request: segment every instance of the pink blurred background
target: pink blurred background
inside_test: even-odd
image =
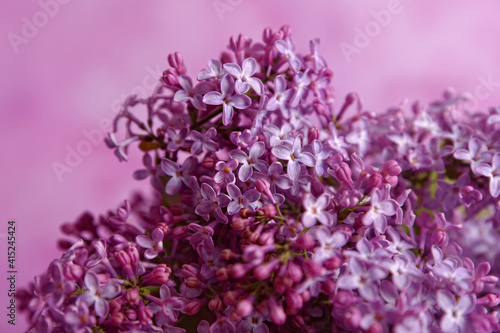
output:
[[[498,41],[500,2],[492,0],[477,2],[463,0],[431,1],[392,0],[363,2],[359,1],[241,0],[170,1],[150,0],[146,4],[136,1],[66,1],[59,0],[25,1],[3,0],[0,5],[1,63],[3,67],[0,78],[0,277],[0,332],[21,332],[25,330],[24,317],[17,313],[16,326],[7,325],[6,308],[8,304],[6,277],[7,251],[6,236],[8,219],[15,219],[17,228],[16,247],[17,288],[24,286],[47,267],[51,260],[61,255],[55,244],[60,235],[59,226],[62,222],[73,221],[85,210],[98,214],[117,207],[136,189],[149,191],[149,183],[132,180],[131,173],[140,166],[140,154],[132,154],[129,163],[120,163],[101,141],[91,146],[92,151],[58,177],[53,168],[54,162],[66,164],[67,148],[76,149],[86,138],[84,133],[99,128],[100,121],[112,118],[121,100],[130,93],[148,93],[166,65],[166,55],[177,50],[183,54],[191,75],[203,68],[208,58],[214,58],[227,46],[229,37],[241,33],[260,41],[263,28],[269,26],[276,30],[285,23],[293,27],[293,38],[298,52],[309,52],[309,39],[321,38],[321,53],[335,73],[334,83],[339,101],[347,92],[356,91],[363,98],[365,108],[379,112],[406,99],[428,102],[440,97],[444,89],[451,86],[457,90],[471,92],[473,108],[500,104],[500,45]],[[372,36],[360,42],[356,29],[367,30]],[[377,24],[375,18],[380,11],[391,14]],[[352,46],[349,57],[341,49],[348,44]]]

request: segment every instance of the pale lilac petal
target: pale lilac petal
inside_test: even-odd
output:
[[[257,70],[257,63],[255,59],[253,58],[247,58],[243,61],[242,66],[242,74],[247,77],[249,77],[253,75]]]
[[[94,294],[99,290],[99,286],[100,286],[99,280],[96,274],[92,272],[89,272],[85,275],[84,280],[85,285],[89,290],[90,292]]]
[[[237,186],[233,184],[229,184],[227,187],[227,191],[229,195],[232,199],[237,199],[241,197],[242,197],[241,191]]]
[[[492,175],[493,170],[492,167],[485,163],[480,163],[475,166],[475,172],[486,177],[491,177]]]
[[[233,215],[239,212],[241,208],[241,205],[233,201],[229,204],[227,209],[228,213],[228,214]]]
[[[251,98],[245,95],[236,95],[231,98],[230,103],[233,106],[238,109],[245,109],[249,107],[252,103]]]
[[[264,91],[264,85],[260,79],[256,78],[249,78],[247,81],[248,83],[258,95],[262,95]]]
[[[288,162],[287,171],[288,175],[292,181],[296,181],[298,178],[300,174],[301,170],[299,163],[295,160],[291,160]]]
[[[218,92],[212,91],[213,92],[209,92],[203,96],[203,101],[205,104],[214,105],[220,105],[224,103],[224,98],[222,94]]]
[[[171,176],[175,176],[180,169],[178,165],[174,162],[170,160],[166,159],[162,159],[161,163],[161,167],[165,174]]]
[[[243,196],[248,202],[252,203],[260,199],[260,192],[259,192],[255,189],[251,189],[246,192],[245,193]]]
[[[462,149],[457,149],[453,155],[456,159],[463,160],[471,160],[473,156],[472,155],[468,150]]]
[[[144,254],[145,258],[149,260],[156,258],[158,254],[159,253],[151,248],[150,248],[146,250]]]
[[[497,197],[500,195],[500,177],[493,177],[491,178],[490,179],[489,187],[490,193],[491,195],[496,198]]]
[[[119,294],[121,289],[119,285],[115,283],[108,283],[110,284],[103,285],[100,292],[100,296],[106,299],[110,299],[115,297]]]
[[[182,181],[178,178],[180,177],[172,177],[167,184],[165,188],[165,192],[170,195],[172,195],[178,193],[181,188],[182,184]]]
[[[316,223],[316,219],[313,215],[309,214],[303,214],[302,219],[302,223],[305,228],[309,228],[315,225]]]
[[[265,172],[267,171],[269,167],[268,163],[262,160],[259,160],[253,164],[254,168],[259,171],[261,172]]]
[[[222,116],[223,123],[226,127],[232,119],[234,114],[233,107],[230,105],[224,104],[223,107],[223,118]]]
[[[235,159],[240,163],[246,163],[248,159],[249,158],[247,154],[240,149],[234,149],[229,152],[229,156],[234,159]]]
[[[149,248],[155,245],[154,241],[150,238],[144,235],[138,235],[135,240],[138,245],[144,248]]]
[[[197,205],[195,209],[195,213],[199,215],[206,215],[211,213],[215,207],[215,204],[207,201],[203,201]]]
[[[213,188],[209,185],[205,183],[202,183],[200,190],[203,197],[207,200],[214,201],[216,198],[216,194]]]
[[[150,176],[150,174],[148,170],[141,169],[143,170],[136,170],[133,174],[133,178],[137,180],[141,180],[146,178]]]
[[[382,202],[379,203],[378,206],[382,214],[389,216],[393,216],[396,212],[398,207],[399,207],[398,203],[395,200],[391,199],[390,200],[386,200]]]
[[[239,80],[235,82],[235,89],[238,94],[245,94],[251,87],[251,85],[249,83],[241,81],[240,82]]]
[[[231,63],[227,63],[223,65],[224,70],[226,70],[229,74],[234,76],[239,78],[242,71],[241,67],[237,64]]]
[[[228,97],[232,95],[234,91],[234,79],[229,75],[225,75],[221,81],[221,91],[224,97]]]
[[[247,164],[241,166],[238,174],[238,178],[243,182],[245,182],[250,179],[253,173],[253,169],[251,165]]]
[[[273,155],[280,159],[287,160],[289,160],[291,155],[291,151],[288,145],[283,144],[281,145],[280,145],[273,147],[271,151]]]
[[[95,304],[95,311],[98,317],[103,317],[107,316],[109,309],[109,307],[107,301],[101,298],[97,298]]]
[[[264,154],[265,150],[265,146],[264,142],[260,141],[256,143],[250,148],[249,156],[251,160],[255,160]]]

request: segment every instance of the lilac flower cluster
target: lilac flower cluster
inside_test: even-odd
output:
[[[51,263],[48,270],[21,297],[23,309],[28,313],[34,332],[181,332],[217,333],[228,332],[374,332],[499,332],[500,215],[500,108],[491,108],[488,113],[469,113],[464,107],[465,96],[447,90],[442,100],[429,104],[400,105],[380,114],[364,110],[358,95],[350,93],[340,107],[333,103],[332,72],[318,52],[319,40],[312,40],[308,55],[295,53],[289,26],[277,30],[265,29],[260,43],[241,36],[230,39],[229,50],[209,62],[196,78],[190,77],[180,54],[171,54],[160,84],[149,98],[129,97],[117,117],[107,143],[121,160],[128,160],[127,148],[136,141],[144,154],[144,169],[134,172],[135,179],[149,179],[156,192],[154,198],[135,197],[117,210],[95,219],[87,212],[74,223],[65,224],[62,231],[79,239],[76,243],[61,241],[66,254]],[[125,137],[119,141],[118,124],[125,123]]]

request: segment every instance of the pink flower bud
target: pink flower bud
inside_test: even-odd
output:
[[[313,248],[314,246],[314,238],[310,235],[306,233],[301,235],[297,238],[297,239],[294,245],[294,247],[297,247],[298,249],[305,250],[309,250]]]
[[[137,312],[135,310],[130,308],[131,309],[126,309],[124,312],[127,319],[133,321],[137,319]]]
[[[333,270],[341,267],[343,262],[342,258],[339,256],[335,256],[328,258],[323,264],[323,265],[327,270]]]
[[[236,314],[241,317],[246,317],[252,314],[254,309],[253,304],[254,299],[253,296],[250,296],[239,300],[236,304],[235,309]]]
[[[381,174],[379,173],[374,173],[368,178],[366,190],[367,193],[371,193],[372,190],[376,188],[380,189],[382,186],[383,182],[383,178]]]
[[[169,65],[174,68],[177,72],[179,74],[185,74],[187,71],[184,62],[183,58],[179,52],[176,52],[172,54],[169,54],[167,58],[168,60]]]
[[[302,270],[300,266],[293,262],[289,262],[287,266],[287,269],[286,274],[291,280],[295,282],[299,282],[302,280],[303,274]]]
[[[382,175],[386,174],[389,176],[397,176],[402,172],[402,168],[399,165],[395,160],[389,160],[383,164],[381,171]]]
[[[231,226],[234,230],[239,231],[240,231],[244,230],[247,224],[248,220],[242,218],[236,217],[235,219],[234,217],[231,223]]]
[[[324,193],[325,189],[323,184],[315,177],[314,177],[311,183],[311,192],[315,197],[319,197],[320,195]]]
[[[277,215],[277,211],[275,206],[270,204],[263,207],[262,209],[264,216],[268,218],[272,218]]]
[[[185,307],[184,310],[188,315],[194,315],[198,313],[203,305],[203,302],[199,300],[189,302]]]
[[[361,323],[362,315],[357,307],[353,306],[349,306],[346,310],[344,314],[344,318],[348,326],[353,329],[357,329]]]
[[[158,264],[151,272],[143,277],[143,282],[147,285],[161,285],[167,283],[169,279],[169,277],[171,273],[171,269],[164,264]]]
[[[259,265],[253,269],[254,276],[259,280],[264,280],[268,278],[273,270],[274,270],[279,263],[279,260],[273,260],[273,261]]]
[[[216,278],[220,281],[224,281],[228,280],[229,276],[228,271],[226,267],[220,267],[216,272]]]
[[[321,283],[322,290],[326,295],[330,295],[334,293],[336,286],[336,284],[334,280],[326,280]]]
[[[83,268],[79,265],[75,264],[71,264],[67,266],[66,265],[64,275],[66,279],[75,281],[81,279],[83,275]]]
[[[141,298],[138,291],[138,288],[134,288],[129,290],[126,292],[126,297],[128,304],[136,306],[141,300]]]
[[[214,158],[209,156],[210,157],[206,157],[202,162],[201,166],[205,169],[206,169],[210,170],[214,168],[216,161]]]
[[[367,333],[381,333],[383,332],[383,328],[381,324],[377,322],[374,322],[367,331]]]
[[[251,268],[251,266],[249,265],[245,265],[241,263],[237,263],[233,265],[230,271],[232,277],[237,280],[242,279],[247,273]]]
[[[196,277],[192,276],[193,277],[188,277],[185,281],[185,285],[190,288],[198,288],[200,280]]]
[[[152,320],[153,314],[148,308],[146,308],[143,302],[139,302],[139,304],[137,312],[139,322],[143,325],[150,325],[152,324]]]
[[[241,290],[238,290],[234,291],[228,291],[224,293],[223,297],[223,301],[225,305],[231,305],[235,303],[237,298],[238,298],[243,291]]]
[[[277,325],[282,325],[286,322],[287,316],[284,310],[282,305],[278,305],[274,299],[275,298],[271,298],[268,303],[270,313],[270,317],[271,321],[275,323]]]
[[[447,232],[442,229],[437,229],[431,236],[431,243],[434,244],[439,247],[443,246],[447,241]]]
[[[225,249],[221,251],[221,258],[224,260],[229,260],[235,257],[235,255],[231,249]]]
[[[319,130],[317,127],[311,127],[308,132],[308,142],[311,143],[315,140],[318,140],[319,138],[320,131]]]
[[[270,190],[270,185],[268,181],[264,179],[257,179],[255,182],[255,186],[258,192],[265,194],[267,198],[271,201],[272,204],[276,204],[276,202]]]
[[[177,74],[173,69],[169,69],[165,71],[164,70],[162,77],[162,81],[168,86],[173,87],[178,86],[179,83]]]
[[[239,216],[243,219],[248,219],[250,217],[255,216],[255,212],[251,210],[250,209],[245,207],[246,208],[242,208],[239,212]]]
[[[301,296],[294,291],[292,290],[291,290],[286,293],[285,301],[288,307],[298,309],[302,308],[303,304],[303,300]]]
[[[218,312],[222,311],[223,307],[223,303],[218,294],[209,302],[208,306],[211,311]]]
[[[130,265],[131,259],[130,261],[130,256],[126,253],[127,252],[122,250],[114,253],[114,257],[116,261],[121,267],[126,267],[124,266]]]
[[[109,319],[105,323],[111,326],[117,327],[121,326],[125,319],[125,314],[121,312],[115,312],[111,314],[110,313]]]

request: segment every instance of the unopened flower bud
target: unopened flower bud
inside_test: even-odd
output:
[[[302,308],[303,304],[303,300],[301,296],[294,291],[292,290],[291,290],[286,293],[285,301],[288,307],[298,309]]]
[[[379,173],[374,173],[369,177],[367,182],[366,193],[371,193],[372,190],[376,188],[379,189],[382,187],[383,182],[383,178],[381,174]]]
[[[236,314],[241,317],[246,317],[252,314],[254,309],[253,304],[254,299],[252,295],[248,297],[239,300],[236,304],[235,309]]]
[[[141,300],[141,298],[139,294],[138,290],[135,286],[135,288],[131,289],[126,292],[126,296],[127,302],[131,305],[136,306]]]
[[[229,276],[228,271],[226,267],[220,267],[216,272],[216,278],[220,281],[224,281],[228,280]]]
[[[185,283],[186,286],[190,288],[198,288],[200,282],[198,278],[194,276],[186,278]]]
[[[129,308],[124,311],[125,315],[129,321],[130,320],[133,321],[137,319],[137,312],[133,309]]]
[[[218,294],[209,302],[208,306],[211,311],[218,312],[222,311],[223,307],[223,303]]]
[[[239,231],[240,231],[244,230],[247,224],[248,221],[249,220],[238,217],[232,219],[231,226],[234,230]]]
[[[271,321],[275,323],[277,325],[281,325],[285,324],[287,317],[282,305],[277,304],[273,297],[271,298],[268,303],[270,313],[270,317]]]
[[[169,65],[174,68],[179,75],[181,74],[185,74],[187,72],[182,55],[178,52],[176,52],[172,54],[169,54],[167,58],[168,60]]]
[[[314,238],[310,235],[306,233],[301,235],[297,238],[297,239],[294,245],[296,247],[299,249],[304,250],[309,250],[313,248],[314,246]]]
[[[333,256],[324,261],[323,266],[328,270],[333,270],[341,267],[343,262],[342,258],[339,256]]]
[[[201,166],[205,169],[210,170],[214,168],[216,161],[214,158],[209,156],[209,157],[204,158],[204,159],[201,164]]]
[[[184,308],[184,311],[189,315],[194,315],[198,313],[203,305],[203,302],[199,300],[189,302]]]
[[[178,77],[176,72],[172,69],[167,69],[167,70],[163,72],[162,78],[163,84],[164,82],[167,86],[174,87],[179,85]]]
[[[277,211],[275,206],[270,204],[263,207],[262,210],[264,214],[264,216],[268,218],[272,218],[277,215]]]
[[[248,208],[245,207],[241,209],[240,208],[239,215],[242,219],[246,219],[250,217],[255,216],[255,212]]]
[[[353,329],[357,329],[361,323],[362,315],[358,308],[354,306],[349,306],[346,310],[344,314],[344,318],[348,326]]]
[[[121,326],[125,319],[125,314],[121,312],[115,312],[110,314],[109,319],[105,322],[109,325],[112,326],[117,327]]]

